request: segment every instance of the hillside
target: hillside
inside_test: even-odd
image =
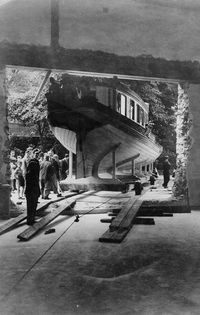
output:
[[[144,76],[180,79],[194,81],[200,81],[200,63],[197,61],[190,61],[168,60],[161,58],[156,58],[150,55],[140,55],[135,57],[127,56],[121,56],[100,51],[59,48],[55,54],[48,46],[36,46],[12,44],[8,42],[4,41],[0,43],[0,49],[1,63],[16,65],[22,65],[32,67],[38,67],[59,69],[72,70],[77,70],[99,72]]]

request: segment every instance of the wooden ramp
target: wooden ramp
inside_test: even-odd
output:
[[[1,235],[9,231],[14,228],[20,223],[27,218],[27,216],[26,212],[14,218],[10,219],[4,224],[0,227],[0,235]],[[37,208],[37,213],[46,209],[49,205],[67,198],[71,197],[75,195],[77,195],[77,193],[70,193],[66,195],[66,196],[52,200],[49,201]]]
[[[93,194],[93,191],[88,191],[88,192],[77,195],[77,193],[74,193],[72,194],[76,196],[70,197],[67,198],[69,199],[63,201],[60,206],[59,206],[52,211],[52,212],[48,214],[39,221],[34,224],[18,235],[17,238],[21,240],[22,241],[27,241],[42,229],[57,217],[64,211],[68,209],[70,209],[75,205],[76,201],[77,200],[81,199],[89,195]]]
[[[136,219],[137,214],[142,204],[143,200],[141,195],[139,196],[135,196],[135,195],[129,199],[126,203],[123,208],[116,217],[111,223],[108,230],[99,238],[99,241],[104,242],[111,242],[120,243],[125,237],[131,228],[134,222],[134,219]]]

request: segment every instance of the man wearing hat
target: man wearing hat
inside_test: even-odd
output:
[[[165,188],[167,188],[168,183],[170,179],[170,169],[171,165],[168,159],[170,157],[166,156],[165,155],[165,159],[163,163],[163,175],[164,179],[163,186]]]
[[[35,221],[35,216],[37,207],[38,199],[40,195],[39,178],[40,166],[38,158],[39,154],[40,151],[37,149],[32,150],[32,154],[27,166],[25,177],[25,193],[27,204],[27,224],[29,225],[33,225]]]

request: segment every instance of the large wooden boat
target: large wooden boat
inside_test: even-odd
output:
[[[81,188],[92,188],[121,189],[122,183],[119,179],[128,176],[139,176],[143,173],[147,173],[152,171],[154,162],[162,152],[162,147],[155,141],[155,137],[151,132],[148,125],[149,105],[142,100],[128,85],[121,82],[116,78],[108,79],[80,76],[72,76],[65,74],[59,82],[51,78],[51,85],[49,91],[46,95],[48,103],[48,117],[52,130],[59,141],[71,152],[76,156],[76,164],[75,179],[69,177],[65,183]]]

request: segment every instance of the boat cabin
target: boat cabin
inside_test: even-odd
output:
[[[148,123],[149,108],[149,104],[144,102],[137,94],[132,91],[128,89],[123,88],[119,88],[115,89],[104,86],[95,86],[92,91],[98,102],[115,110],[122,115],[132,120],[136,123],[144,127],[145,128]]]

